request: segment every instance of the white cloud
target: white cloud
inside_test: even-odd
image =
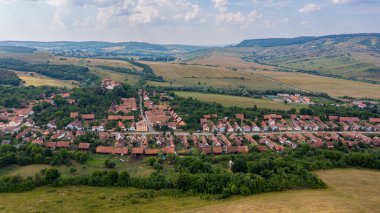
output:
[[[71,9],[80,8],[84,10],[89,10],[90,12],[83,11],[83,14],[87,14],[90,17],[94,17],[94,11],[97,22],[104,25],[114,23],[124,24],[127,23],[131,25],[144,24],[163,21],[170,23],[171,22],[188,22],[199,19],[199,14],[201,10],[199,4],[193,3],[189,0],[47,0],[45,1],[39,0],[40,2],[44,2],[49,5],[54,7]],[[55,16],[60,16],[59,14]]]
[[[215,8],[220,12],[226,12],[228,8],[227,6],[228,2],[227,0],[212,0],[213,3]]]
[[[350,3],[353,1],[349,0],[331,0],[331,3],[334,4],[345,4]]]
[[[281,23],[287,23],[291,20],[287,17],[283,17],[277,20]]]
[[[212,0],[213,3],[215,8],[217,9],[219,13],[216,17],[217,21],[221,23],[238,24],[242,24],[247,25],[252,23],[255,22],[263,16],[256,11],[257,10],[252,10],[251,12],[246,15],[243,15],[240,11],[234,12],[232,12],[228,11],[228,1],[226,0]]]
[[[305,5],[303,8],[299,9],[299,12],[304,13],[312,13],[317,12],[322,10],[322,7],[313,3],[312,3]]]

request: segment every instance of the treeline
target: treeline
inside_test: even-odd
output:
[[[100,65],[102,66],[95,66],[102,69],[109,70],[117,72],[126,74],[137,75],[141,77],[143,81],[149,81],[164,82],[164,80],[162,76],[157,76],[153,71],[149,65],[144,64],[130,60],[129,63],[138,67],[142,68],[142,71],[139,71],[132,69],[120,67],[115,67]]]
[[[6,70],[0,69],[0,85],[6,85],[19,86],[21,82],[21,80],[17,75],[15,72]]]
[[[210,156],[195,153],[191,156],[178,157],[174,155],[167,157],[174,171],[169,173],[163,170],[162,166],[157,166],[163,164],[162,157],[151,158],[146,162],[157,170],[150,175],[143,177],[131,177],[126,171],[119,173],[113,170],[105,171],[96,171],[91,175],[68,177],[61,177],[58,171],[53,168],[29,178],[11,182],[9,177],[0,179],[0,185],[9,191],[23,191],[43,185],[64,186],[76,185],[106,187],[134,187],[144,189],[156,190],[169,189],[179,190],[189,194],[213,194],[220,198],[225,198],[232,195],[246,195],[283,190],[308,188],[317,189],[326,187],[325,183],[310,171],[325,169],[358,167],[363,168],[380,169],[380,151],[368,147],[364,144],[360,144],[349,150],[344,144],[338,143],[336,149],[332,150],[325,148],[314,148],[307,144],[302,145],[296,149],[288,149],[281,153],[273,152],[259,153],[253,146],[251,154],[239,155],[232,155]],[[20,183],[20,188],[11,186]],[[229,164],[232,172],[228,171]],[[36,184],[30,186],[31,182]]]
[[[380,113],[380,109],[375,105],[373,108],[367,109],[360,109],[351,107],[347,107],[328,105],[310,105],[310,107],[308,108],[303,108],[300,110],[300,114],[318,116],[323,120],[327,120],[329,115],[334,116],[334,115],[342,117],[358,117],[363,120],[367,120],[369,118],[375,118],[379,117]]]
[[[22,103],[31,100],[39,100],[43,98],[45,96],[49,97],[51,94],[55,93],[55,94],[59,92],[60,91],[66,91],[63,89],[59,89],[54,87],[44,86],[36,87],[32,86],[24,87],[14,87],[0,86],[0,106],[3,106],[9,108],[19,108],[23,107]]]
[[[32,53],[36,51],[38,49],[34,48],[27,47],[15,46],[0,46],[0,51],[12,53]]]
[[[317,93],[304,91],[294,90],[283,90],[278,89],[264,90],[254,90],[243,87],[237,89],[229,88],[223,88],[201,87],[194,86],[174,87],[157,87],[148,85],[147,88],[154,90],[167,91],[183,91],[196,92],[214,94],[219,94],[237,96],[257,98],[261,98],[266,95],[276,95],[280,93],[283,94],[285,93],[290,94],[294,94],[296,93],[305,96],[323,97],[324,98],[336,101],[336,100],[331,98],[328,94],[324,93]]]
[[[137,62],[132,60],[130,63],[135,66],[142,68],[142,78],[146,81],[164,82],[166,82],[165,81],[162,76],[157,76],[149,65]]]
[[[139,60],[142,61],[148,61],[163,62],[175,61],[176,59],[175,57],[169,56],[164,56],[160,57],[140,57]]]
[[[297,70],[297,72],[299,72],[314,75],[326,77],[342,79],[347,80],[358,81],[373,84],[380,84],[380,82],[375,80],[364,79],[360,79],[356,77],[346,77],[339,75],[329,73],[325,73],[313,70]]]
[[[9,165],[15,164],[23,166],[25,165],[36,164],[64,165],[71,165],[73,162],[84,163],[86,162],[88,157],[86,153],[81,152],[77,151],[68,151],[64,149],[53,152],[51,149],[31,144],[21,145],[17,148],[11,145],[4,145],[0,146],[0,168]]]
[[[63,80],[73,80],[78,81],[82,83],[88,84],[92,84],[100,81],[99,76],[90,73],[88,68],[79,66],[69,65],[65,65],[43,64],[32,64],[22,61],[14,59],[8,58],[0,58],[0,68],[8,69],[12,70],[28,72],[34,72],[53,78]]]

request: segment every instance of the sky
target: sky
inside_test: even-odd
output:
[[[175,44],[220,45],[237,43],[244,39],[261,38],[308,36],[314,36],[335,34],[380,32],[380,0],[259,0],[0,0],[0,40],[55,41],[109,41],[113,42],[130,41],[140,41],[164,44]]]

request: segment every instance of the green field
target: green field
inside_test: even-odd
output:
[[[212,67],[199,65],[188,65],[176,64],[153,62],[145,62],[150,65],[156,74],[163,77],[167,82],[162,83],[158,82],[149,82],[149,84],[157,86],[171,86],[175,87],[186,86],[198,86],[220,88],[238,88],[242,86],[247,88],[260,90],[275,89],[290,89],[290,87],[279,82],[274,81],[261,75],[257,75],[251,72],[246,72],[234,71],[229,69]]]
[[[43,85],[59,87],[65,87],[72,88],[76,87],[79,83],[79,82],[67,80],[61,80],[52,78],[36,73],[16,72],[18,76],[21,80],[25,82],[23,85],[28,86],[43,86]]]
[[[98,170],[107,170],[104,165],[106,159],[113,160],[116,164],[116,171],[128,171],[129,174],[135,176],[146,176],[152,173],[154,169],[148,166],[142,161],[131,161],[130,157],[123,156],[123,157],[118,156],[106,155],[92,154],[86,164],[75,164],[68,166],[64,165],[58,166],[54,166],[59,170],[63,176],[89,175]],[[35,173],[47,168],[53,168],[49,165],[40,164],[42,165],[30,165],[24,166],[12,165],[0,168],[0,176],[5,175],[10,176],[19,175],[27,177],[28,176],[34,176]],[[75,168],[76,172],[72,173],[70,172],[70,168]],[[125,162],[121,162],[120,159],[126,160]]]
[[[247,107],[252,107],[255,105],[260,108],[276,109],[281,110],[288,110],[292,108],[300,109],[309,107],[307,105],[295,104],[284,104],[283,102],[273,101],[269,99],[265,98],[260,99],[256,98],[252,98],[235,96],[225,95],[211,94],[191,92],[175,92],[176,95],[186,98],[191,97],[203,101],[212,102],[216,102],[228,107],[230,106]]]
[[[259,72],[264,76],[284,83],[288,85],[293,87],[298,88],[309,91],[318,92],[323,92],[328,94],[332,96],[340,96],[363,97],[378,99],[380,98],[380,85],[340,79],[318,76],[300,73],[292,72]]]
[[[328,184],[329,188],[322,190],[299,190],[261,194],[244,197],[234,197],[224,200],[203,199],[199,196],[177,196],[161,195],[148,199],[141,198],[140,194],[147,190],[142,190],[130,188],[125,189],[121,188],[75,187],[64,187],[60,188],[44,187],[28,192],[22,193],[3,193],[0,202],[0,212],[7,212],[126,212],[377,212],[380,208],[380,196],[378,192],[380,189],[380,172],[371,170],[345,169],[330,170],[317,172],[320,177]]]

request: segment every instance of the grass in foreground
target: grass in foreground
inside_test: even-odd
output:
[[[378,192],[380,189],[380,171],[358,169],[337,169],[317,172],[320,177],[328,184],[329,188],[324,190],[299,190],[261,194],[247,197],[235,197],[225,200],[221,200],[217,201],[213,200],[202,199],[198,196],[190,196],[180,197],[162,196],[147,200],[141,199],[135,200],[127,198],[134,193],[143,192],[144,190],[129,188],[125,189],[119,188],[75,187],[64,187],[60,188],[44,187],[29,192],[21,193],[3,193],[0,202],[0,211],[7,212],[177,212],[181,211],[194,212],[376,212],[380,207],[380,196]]]
[[[216,102],[228,107],[230,106],[247,107],[252,107],[255,105],[260,108],[264,108],[280,110],[290,110],[291,108],[295,108],[298,110],[302,108],[307,108],[309,105],[293,104],[284,104],[283,102],[273,101],[269,99],[263,98],[261,99],[235,96],[225,95],[211,94],[191,92],[175,92],[176,95],[186,98],[191,97],[203,101],[212,102]]]

